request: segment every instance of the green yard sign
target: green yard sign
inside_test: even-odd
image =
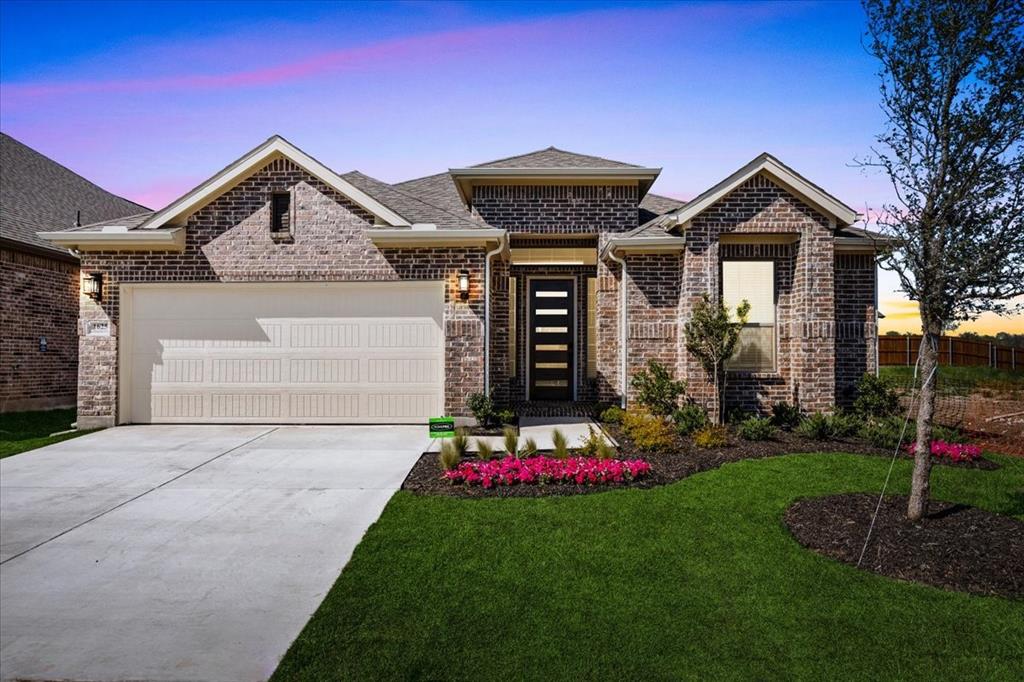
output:
[[[454,418],[448,417],[429,418],[429,435],[433,438],[452,438],[455,434],[455,427]]]

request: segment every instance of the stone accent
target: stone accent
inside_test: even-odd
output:
[[[112,337],[84,337],[80,338],[79,399],[79,422],[108,425],[115,422],[117,405],[117,334],[120,284],[132,283],[307,281],[445,280],[446,386],[446,410],[455,416],[469,414],[464,403],[469,393],[483,391],[483,275],[484,253],[483,248],[377,249],[364,232],[372,227],[372,215],[284,158],[272,162],[188,218],[185,250],[181,253],[137,252],[83,253],[82,271],[104,273],[104,295],[101,305],[84,298],[81,310],[83,320],[105,319],[111,323]],[[275,241],[270,234],[269,199],[274,191],[292,191],[295,220],[291,240]],[[470,298],[463,302],[457,292],[457,275],[462,268],[470,271]]]
[[[78,353],[77,323],[80,291],[78,263],[3,247],[0,251],[0,363],[0,412],[47,409],[74,406],[76,397]],[[40,339],[46,337],[46,351],[42,350]]]
[[[768,373],[730,372],[727,383],[726,402],[763,410],[778,399],[794,402],[809,411],[828,411],[833,408],[835,392],[835,314],[833,276],[834,240],[830,221],[763,175],[758,175],[734,190],[694,220],[686,231],[681,320],[685,320],[704,291],[716,298],[720,295],[720,263],[724,253],[734,257],[770,257],[776,261],[776,289],[778,297],[776,328],[778,347],[776,371]],[[680,353],[679,374],[689,382],[688,394],[714,413],[718,412],[714,385],[690,353]],[[742,245],[722,245],[720,241],[723,234],[786,234],[798,237],[791,256],[782,255],[781,245],[761,245],[758,252]]]
[[[474,187],[473,208],[485,221],[495,227],[506,229],[513,233],[555,234],[594,234],[608,232],[624,232],[637,227],[638,211],[638,191],[636,185],[482,185]]]
[[[836,364],[835,371],[836,397],[837,403],[848,407],[852,402],[857,381],[865,373],[874,373],[877,368],[876,362],[877,330],[875,316],[876,263],[873,254],[836,254],[835,259],[835,299],[837,323],[835,349]]]

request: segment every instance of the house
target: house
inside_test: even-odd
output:
[[[357,423],[419,422],[437,414],[467,415],[466,399],[473,392],[492,392],[497,401],[629,401],[631,374],[655,358],[689,381],[688,395],[715,410],[715,389],[686,349],[682,329],[692,307],[705,292],[735,305],[746,298],[753,306],[740,351],[730,364],[727,401],[753,408],[784,400],[826,412],[845,399],[857,377],[875,368],[876,322],[875,235],[853,227],[855,211],[767,153],[762,154],[688,203],[650,193],[660,170],[552,148],[391,185],[356,172],[339,174],[276,135],[176,201],[157,211],[41,235],[52,243],[79,251],[89,296],[82,298],[78,420],[82,427],[134,422],[220,422]]]
[[[0,133],[0,330],[0,412],[70,407],[76,404],[79,300],[79,265],[77,255],[37,236],[37,232],[71,227],[78,221],[102,221],[148,209],[108,192],[6,134]]]

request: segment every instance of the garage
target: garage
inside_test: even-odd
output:
[[[441,282],[376,282],[368,283],[335,283],[124,285],[121,292],[121,364],[120,419],[121,423],[419,423],[444,412],[444,378],[443,287]]]

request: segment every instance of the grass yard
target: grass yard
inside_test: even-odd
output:
[[[92,431],[80,431],[54,436],[49,435],[70,429],[76,418],[76,409],[59,409],[57,410],[22,412],[0,414],[0,458],[16,454],[80,436]]]
[[[371,679],[700,679],[1023,679],[1024,673],[1024,602],[961,594],[876,576],[801,549],[782,524],[783,511],[796,499],[843,492],[880,490],[889,461],[878,457],[816,454],[741,461],[652,490],[626,490],[586,496],[478,500],[396,494],[275,673],[274,680]],[[1001,469],[992,471],[935,467],[933,481],[934,496],[1024,518],[1024,460],[1000,457]],[[890,491],[905,494],[911,462],[898,461]]]
[[[1012,397],[1024,397],[1024,368],[1016,371],[1000,370],[985,366],[963,367],[940,366],[938,373],[940,388],[949,393],[959,395],[968,395],[976,392],[987,391],[1010,395]],[[893,381],[894,385],[903,388],[912,384],[914,367],[894,366],[880,367],[880,375]],[[1018,354],[1024,359],[1024,351]]]

